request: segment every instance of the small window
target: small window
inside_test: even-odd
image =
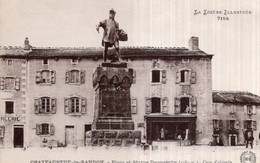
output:
[[[51,109],[51,104],[50,106],[51,102],[51,99],[48,97],[45,97],[41,98],[41,107],[39,111],[39,113],[50,113]]]
[[[189,63],[190,60],[186,58],[184,59],[182,59],[182,63]]]
[[[189,82],[189,71],[187,70],[182,70],[181,73],[181,81],[182,83],[186,83]]]
[[[247,105],[247,114],[249,115],[253,114],[253,106],[251,105]]]
[[[71,58],[71,63],[74,64],[78,64],[78,59],[74,58],[72,60]]]
[[[75,70],[70,70],[66,71],[65,78],[65,83],[70,84],[83,84],[85,81],[85,70],[77,70],[73,69]]]
[[[43,65],[48,65],[48,59],[43,59]]]
[[[42,135],[46,135],[50,133],[49,130],[49,124],[44,123],[43,125],[42,123]]]
[[[161,99],[156,97],[152,97],[154,98],[151,98],[152,109],[152,113],[160,113],[161,111]]]
[[[51,84],[55,84],[56,80],[56,72],[52,70],[40,70],[42,71],[37,71],[36,74],[36,81],[37,85],[39,83]]]
[[[181,105],[181,113],[190,113],[191,112],[190,105],[190,98],[188,97],[183,97],[180,99]]]
[[[8,58],[7,63],[8,66],[13,66],[13,60],[9,60]]]
[[[78,98],[71,98],[71,106],[70,113],[80,113],[80,99]]]
[[[152,70],[152,83],[159,83],[160,81],[160,70]]]
[[[6,100],[5,105],[6,114],[10,114],[14,113],[14,102],[12,101],[7,101]]]

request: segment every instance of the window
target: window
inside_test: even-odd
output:
[[[64,99],[64,113],[67,114],[76,115],[80,115],[86,113],[86,98],[75,96],[67,98]]]
[[[256,121],[252,120],[244,120],[244,129],[252,129],[256,130],[257,129],[257,125]]]
[[[0,90],[18,90],[16,91],[20,90],[20,78],[16,77],[0,77]]]
[[[14,113],[14,102],[12,101],[5,101],[5,106],[6,114],[9,114]]]
[[[186,68],[182,68],[184,69],[179,69],[176,74],[176,84],[181,84],[179,83],[186,84],[195,84],[196,82],[196,73],[190,69]]]
[[[236,106],[234,105],[229,105],[230,110],[230,114],[235,114],[236,112]]]
[[[219,104],[217,103],[213,103],[213,114],[218,114],[219,110]]]
[[[168,111],[168,98],[166,97],[161,98],[157,97],[151,97],[153,98],[147,97],[145,99],[146,114],[153,113],[167,113]]]
[[[152,109],[152,113],[160,113],[161,111],[161,99],[156,97],[152,97],[154,98],[151,98]]]
[[[48,65],[48,59],[43,59],[43,65]]]
[[[213,129],[214,131],[218,131],[222,129],[222,120],[214,119],[213,120]]]
[[[137,99],[135,98],[131,98],[131,108],[132,114],[136,114],[137,112]]]
[[[227,129],[230,130],[238,130],[239,128],[239,121],[235,120],[227,120],[226,125],[227,123]]]
[[[175,100],[175,113],[178,114],[182,113],[195,114],[197,111],[197,104],[196,97],[188,96],[185,95],[185,96],[176,97]]]
[[[166,82],[166,70],[159,70],[155,69],[157,70],[152,70],[151,73],[151,83],[161,83],[165,84]]]
[[[56,99],[51,97],[42,97],[38,98],[35,98],[34,101],[35,108],[34,113],[37,114],[55,114],[56,112]]]
[[[0,139],[4,138],[5,130],[5,126],[0,126]]]
[[[77,64],[78,63],[78,59],[74,58],[72,59],[71,60],[71,64]]]
[[[246,105],[245,104],[244,109],[245,114],[249,115],[256,114],[256,109],[255,105]]]
[[[72,84],[83,84],[85,81],[85,70],[70,70],[66,72],[65,83]]]
[[[40,70],[42,71],[37,71],[36,76],[36,82],[37,84],[41,83],[50,84],[55,84],[55,79],[56,81],[55,76],[56,78],[56,72],[52,70]]]
[[[13,60],[8,59],[7,62],[7,66],[13,66]]]
[[[45,135],[47,136],[54,135],[54,125],[52,124],[46,123],[42,123],[40,124],[36,124],[36,134],[39,135]]]
[[[184,59],[182,59],[182,63],[189,63],[190,60],[186,58]]]

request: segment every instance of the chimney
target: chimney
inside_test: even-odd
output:
[[[199,38],[197,37],[192,36],[189,41],[189,49],[195,51],[196,50],[200,50],[199,47]]]
[[[26,37],[24,43],[24,50],[30,50],[30,47],[28,37]]]

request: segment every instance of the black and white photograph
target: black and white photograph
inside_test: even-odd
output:
[[[0,162],[7,163],[150,163],[258,163],[260,159],[260,0],[189,0],[185,1],[171,0],[61,0],[0,0]]]

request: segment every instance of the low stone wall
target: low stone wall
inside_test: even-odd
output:
[[[125,130],[91,130],[93,131],[88,131],[86,134],[86,146],[100,146],[104,145],[109,146],[125,146],[140,145],[141,143],[141,131]]]

